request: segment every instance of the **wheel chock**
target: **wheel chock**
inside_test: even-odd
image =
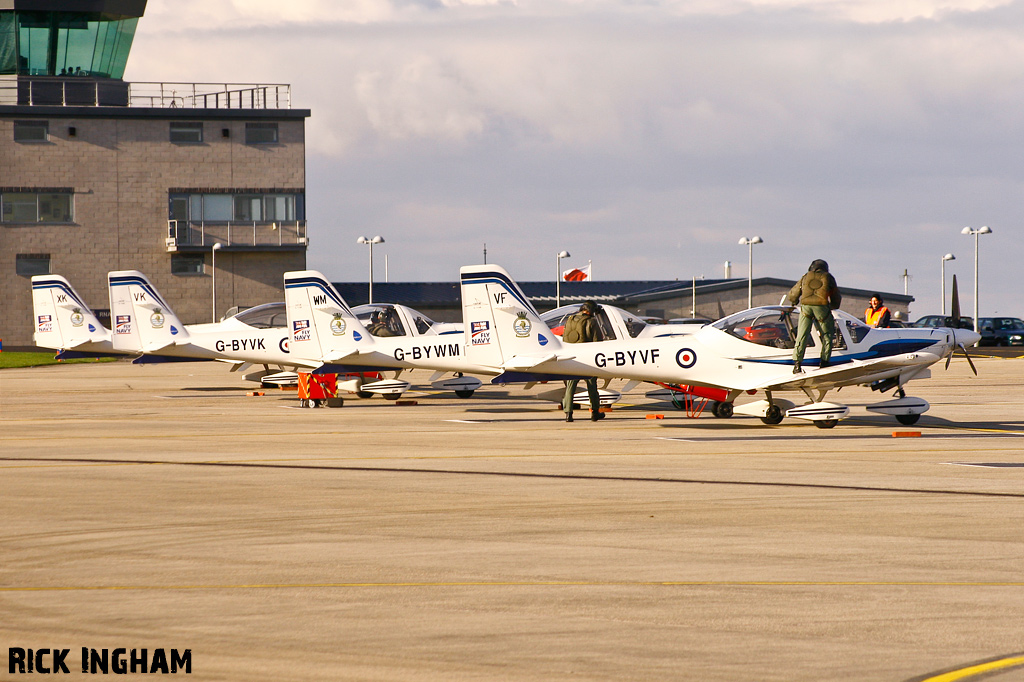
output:
[[[648,419],[661,420],[665,419],[664,414],[648,414],[645,418]]]
[[[912,437],[922,437],[922,431],[895,431],[891,433],[893,438]]]
[[[413,406],[418,405],[418,401],[414,400],[396,400],[393,405],[400,406]]]

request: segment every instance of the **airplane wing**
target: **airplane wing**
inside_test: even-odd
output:
[[[931,353],[915,353],[867,360],[855,360],[825,369],[813,369],[800,374],[785,374],[778,378],[767,381],[751,388],[773,390],[799,390],[803,388],[826,388],[862,384],[873,380],[879,374],[892,370],[917,367],[925,367],[939,361],[940,357]]]
[[[509,370],[526,370],[534,368],[542,364],[556,359],[558,355],[553,353],[542,355],[514,355],[508,358],[503,364],[503,368]]]

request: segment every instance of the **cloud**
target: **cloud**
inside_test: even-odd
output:
[[[484,241],[492,254],[511,257],[520,277],[548,277],[550,254],[564,248],[594,262],[604,278],[717,276],[725,260],[743,260],[737,237],[758,234],[766,239],[754,255],[765,273],[797,276],[813,257],[824,256],[844,275],[840,284],[903,291],[898,274],[909,268],[921,282],[938,272],[937,256],[972,246],[958,232],[963,225],[988,223],[1007,239],[992,251],[988,278],[1013,269],[1021,251],[1001,225],[1014,225],[1024,185],[1024,161],[1017,152],[1024,142],[1024,8],[997,0],[918,1],[650,0],[467,2],[435,0],[271,3],[216,0],[150,1],[129,62],[128,80],[157,80],[291,83],[294,106],[313,111],[307,123],[311,266],[360,273],[365,255],[350,244],[362,232],[383,233],[405,279],[452,279],[460,258],[477,256]],[[922,308],[939,308],[937,286],[922,288]]]

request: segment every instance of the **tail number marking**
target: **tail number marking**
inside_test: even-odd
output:
[[[229,341],[217,340],[214,346],[218,352],[224,352],[229,349],[234,352],[253,350],[266,350],[265,345],[265,339],[233,339]]]
[[[660,356],[660,349],[652,349],[648,350],[626,351],[619,351],[613,354],[599,353],[595,354],[595,365],[602,368],[609,366],[621,367],[626,365],[649,364],[655,364]]]
[[[439,344],[441,345],[419,347],[415,346],[409,351],[402,349],[396,349],[394,356],[397,361],[429,359],[431,358],[456,357],[460,355],[460,349],[459,344]]]

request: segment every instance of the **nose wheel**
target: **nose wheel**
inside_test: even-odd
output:
[[[761,418],[762,422],[768,425],[777,425],[781,423],[783,419],[783,415],[782,411],[778,406],[773,404],[768,407],[765,412],[765,416]]]

